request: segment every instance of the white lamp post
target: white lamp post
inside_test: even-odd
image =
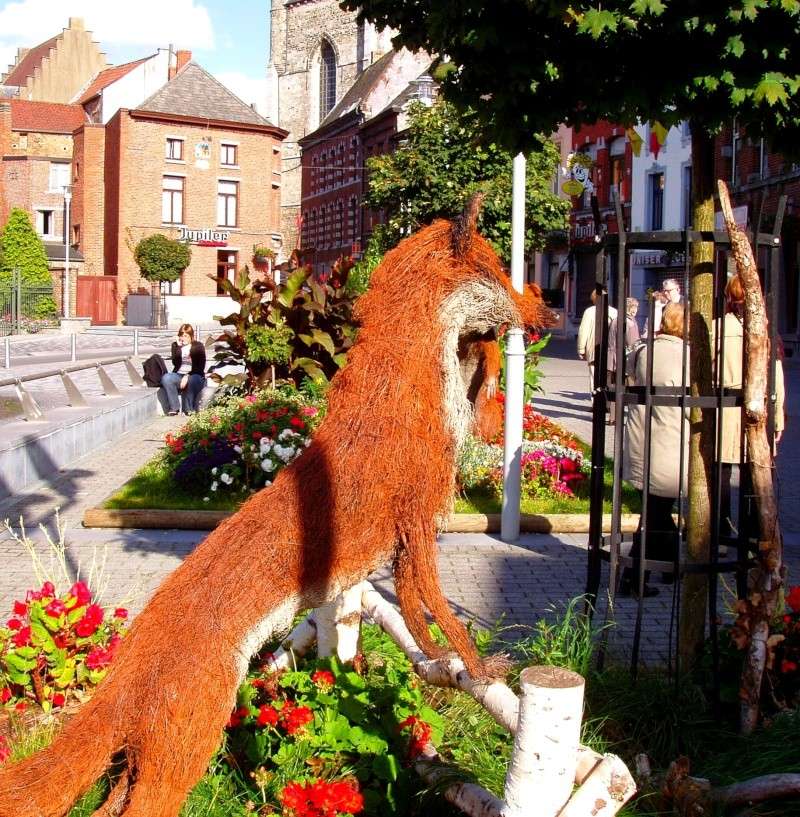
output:
[[[63,192],[66,212],[65,217],[65,267],[63,283],[62,302],[62,310],[64,318],[69,318],[70,314],[69,308],[70,304],[69,256],[70,238],[70,207],[72,195],[72,189],[71,185],[63,185]]]

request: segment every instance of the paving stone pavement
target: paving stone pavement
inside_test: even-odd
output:
[[[89,530],[79,527],[83,509],[97,504],[126,480],[161,446],[165,432],[180,426],[181,418],[160,417],[62,470],[49,484],[40,484],[0,504],[0,519],[21,517],[44,553],[43,536],[35,527],[41,523],[53,528],[55,507],[59,506],[65,530],[68,566],[74,571],[80,565],[85,576],[92,562],[105,564],[100,587],[108,604],[128,604],[133,612],[139,611],[161,580],[202,540],[204,534],[190,531]],[[587,555],[585,535],[526,535],[511,545],[496,537],[476,534],[443,534],[439,541],[439,568],[443,590],[460,618],[490,627],[501,620],[507,626],[530,627],[585,589]],[[545,365],[545,394],[537,401],[539,409],[585,437],[590,429],[584,363],[573,359],[572,344],[555,344]],[[669,658],[672,594],[662,585],[662,594],[646,602],[641,654],[645,665],[664,665]],[[0,538],[0,614],[35,581],[28,553],[7,531]],[[798,449],[798,367],[789,368],[790,419],[778,467],[785,499],[798,491],[797,454]],[[637,604],[631,599],[618,599],[614,613],[615,625],[609,632],[611,654],[620,658],[628,653]],[[795,507],[781,512],[788,532],[786,554],[791,576],[797,576],[800,569],[800,513]],[[377,586],[393,601],[395,593],[387,567],[372,576]],[[730,600],[723,587],[720,592],[720,609],[724,611]],[[602,622],[606,607],[601,597],[595,621]]]

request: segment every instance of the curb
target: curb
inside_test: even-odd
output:
[[[212,530],[234,512],[222,511],[143,509],[111,509],[96,507],[85,510],[82,526],[89,528],[173,529],[196,530]],[[521,532],[545,534],[558,533],[589,533],[589,514],[562,514],[542,515],[522,514],[520,522]],[[440,532],[455,533],[499,533],[501,514],[450,514]],[[639,519],[638,514],[624,514],[621,521],[623,534],[635,532]],[[603,514],[603,531],[610,531],[611,515]]]

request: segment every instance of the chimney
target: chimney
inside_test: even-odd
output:
[[[68,21],[68,29],[75,31],[84,31],[85,27],[83,18],[79,17],[70,17]]]
[[[179,73],[192,59],[192,54],[191,50],[178,50],[176,54],[177,63],[176,66],[176,73]]]
[[[176,72],[176,68],[174,62],[174,54],[173,45],[170,43],[168,47],[168,81],[171,81],[175,76]]]

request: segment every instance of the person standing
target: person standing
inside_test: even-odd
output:
[[[627,425],[625,476],[641,494],[643,507],[647,507],[646,558],[674,562],[678,552],[678,530],[672,515],[673,506],[686,482],[689,446],[689,411],[678,406],[652,405],[650,420],[649,481],[645,494],[645,454],[646,410],[643,404],[630,407]],[[682,304],[672,303],[665,307],[660,335],[653,339],[652,386],[683,387],[689,385],[688,350],[685,356],[686,366],[684,370],[684,308]],[[619,593],[624,596],[638,593],[638,569],[624,568]],[[648,349],[644,346],[636,357],[635,386],[647,386]],[[642,517],[634,536],[630,557],[637,560],[642,551]],[[658,590],[645,584],[644,596],[657,596]]]
[[[591,294],[591,305],[585,309],[579,327],[577,339],[577,352],[579,357],[587,362],[589,370],[589,393],[592,394],[594,390],[594,373],[596,340],[595,335],[597,291],[593,290]],[[609,304],[608,309],[608,323],[617,317],[617,310]]]
[[[624,346],[625,358],[619,363],[624,369],[627,356],[638,342],[640,338],[640,333],[636,320],[639,304],[638,300],[634,298],[626,298]],[[614,387],[616,383],[616,374],[618,363],[617,358],[617,330],[618,318],[614,317],[610,322],[609,329],[607,363],[608,381],[609,387]],[[616,418],[616,404],[612,400],[609,404],[610,409],[608,424],[614,425]]]
[[[205,371],[206,360],[205,347],[199,342],[194,340],[193,327],[189,324],[182,324],[178,331],[177,338],[172,344],[171,357],[174,371],[162,375],[161,384],[165,390],[169,405],[169,415],[177,415],[182,407],[185,414],[196,413],[198,397],[206,384]]]
[[[680,284],[676,278],[667,278],[662,281],[662,287],[661,291],[655,294],[654,301],[655,314],[654,319],[654,331],[656,335],[661,329],[661,325],[664,308],[670,303],[674,303],[678,304],[682,303],[682,296]]]

